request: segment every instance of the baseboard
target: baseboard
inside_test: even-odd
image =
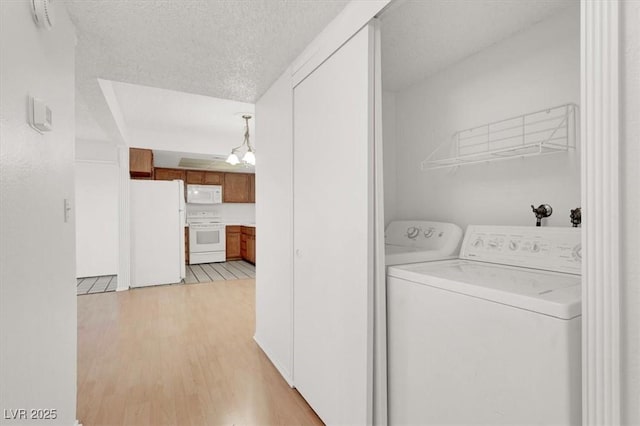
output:
[[[80,421],[76,419],[74,425],[75,426],[82,426],[82,423],[78,422]]]
[[[253,338],[254,340],[270,361],[278,371],[290,387],[294,389],[294,384],[291,376],[289,372],[275,360],[271,353],[258,339],[254,334]]]
[[[129,290],[129,287],[117,287],[116,290],[116,292],[125,291]]]

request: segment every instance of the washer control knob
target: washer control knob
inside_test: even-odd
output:
[[[406,236],[410,239],[415,240],[418,236],[420,233],[420,229],[417,227],[410,227],[407,229],[407,233]]]

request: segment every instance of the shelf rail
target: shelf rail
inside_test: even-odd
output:
[[[463,130],[453,133],[451,141],[440,144],[421,164],[422,170],[430,170],[448,168],[479,163],[543,155],[568,151],[575,148],[577,133],[576,113],[578,108],[576,104],[570,103],[513,117]]]

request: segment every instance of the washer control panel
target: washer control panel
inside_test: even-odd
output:
[[[470,225],[466,231],[459,258],[473,260],[576,274],[580,274],[582,255],[580,228],[538,227],[493,226]]]

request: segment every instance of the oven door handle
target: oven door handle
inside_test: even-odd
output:
[[[190,225],[189,228],[198,229],[217,230],[222,230],[226,227],[223,225],[207,225],[201,224],[203,225]]]

